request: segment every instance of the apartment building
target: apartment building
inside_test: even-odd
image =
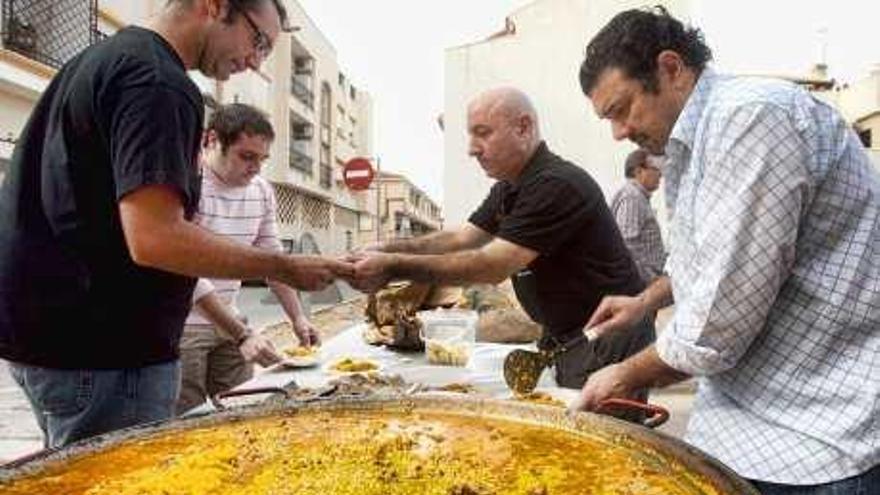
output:
[[[423,191],[410,182],[405,176],[381,171],[377,180],[378,189],[380,193],[378,200],[380,215],[381,231],[378,237],[373,241],[414,237],[443,229],[442,208]],[[371,199],[375,201],[375,191],[371,191]],[[377,211],[375,205],[372,211]]]
[[[286,0],[285,4],[297,31],[279,36],[274,51],[258,73],[239,74],[222,83],[208,79],[195,72],[190,74],[205,96],[208,114],[218,104],[236,102],[252,104],[267,112],[275,128],[277,137],[271,150],[271,157],[264,167],[263,176],[273,183],[278,198],[280,235],[289,251],[328,254],[343,252],[375,236],[374,205],[368,201],[369,192],[350,192],[342,182],[342,165],[352,157],[372,157],[372,100],[370,94],[358,88],[339,66],[334,48],[296,1]],[[164,5],[166,0],[0,0],[2,4],[2,46],[0,54],[0,176],[4,174],[15,141],[39,96],[59,67],[76,53],[129,24],[143,24]]]

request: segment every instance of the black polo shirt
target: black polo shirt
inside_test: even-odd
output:
[[[635,295],[643,289],[643,284],[598,186],[587,172],[554,154],[542,143],[515,183],[500,181],[495,184],[481,206],[470,217],[469,222],[489,233],[513,243],[537,251],[539,255],[528,267],[512,277],[518,298],[530,317],[544,326],[551,335],[563,335],[583,327],[603,297],[607,295]]]
[[[171,46],[154,32],[132,26],[81,53],[60,70],[37,103],[14,152],[10,168],[0,195],[0,357],[17,362],[55,368],[112,368],[137,367],[175,359],[182,326],[190,308],[194,279],[138,266],[131,259],[123,235],[118,208],[119,200],[142,185],[167,184],[179,192],[189,219],[197,207],[200,182],[197,161],[204,112],[201,94],[186,73],[183,63]]]

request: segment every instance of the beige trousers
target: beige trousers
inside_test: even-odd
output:
[[[178,415],[192,408],[203,404],[207,398],[220,392],[228,390],[250,379],[253,375],[253,365],[245,360],[234,342],[219,337],[211,326],[195,326],[187,325],[184,329],[180,344],[181,382],[180,393],[175,409]]]

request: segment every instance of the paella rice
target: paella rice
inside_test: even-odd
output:
[[[603,439],[513,421],[435,413],[325,411],[258,418],[161,434],[128,442],[69,461],[27,478],[0,486],[0,493],[9,495],[40,494],[91,495],[147,495],[338,494],[377,495],[381,494],[474,495],[508,494],[523,495],[581,494],[608,495],[678,495],[717,494],[715,490],[679,466]]]

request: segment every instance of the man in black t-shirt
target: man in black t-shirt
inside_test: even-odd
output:
[[[489,176],[498,180],[483,203],[462,228],[408,240],[397,240],[368,248],[351,258],[357,261],[355,286],[366,291],[375,290],[393,278],[442,283],[498,283],[511,276],[517,297],[528,314],[545,329],[539,345],[544,348],[560,346],[582,334],[588,318],[606,294],[636,294],[644,287],[597,184],[585,171],[552,153],[540,137],[537,115],[527,97],[517,89],[501,88],[483,93],[468,106],[469,150]],[[563,353],[556,367],[556,381],[563,387],[580,388],[591,371],[623,359],[650,344],[654,335],[652,324],[646,321],[619,335],[577,345]]]
[[[28,396],[49,447],[57,447],[91,435],[171,416],[179,385],[178,342],[190,306],[195,277],[252,279],[272,278],[292,286],[309,290],[323,288],[336,276],[353,274],[352,266],[330,259],[290,256],[244,246],[213,235],[189,222],[199,201],[200,172],[197,159],[203,120],[203,98],[185,71],[196,68],[209,77],[224,81],[233,73],[260,66],[287,20],[279,0],[170,0],[150,29],[130,27],[76,56],[59,71],[38,102],[15,149],[9,173],[0,192],[0,357],[10,361],[10,372]]]

